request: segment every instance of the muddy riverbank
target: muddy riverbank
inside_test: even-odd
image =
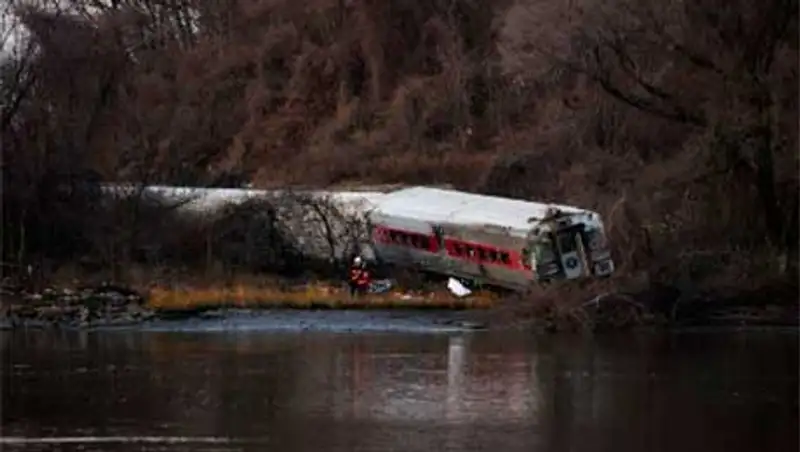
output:
[[[341,290],[332,291],[324,288],[285,290],[245,287],[221,289],[177,290],[156,289],[144,293],[125,286],[105,284],[93,287],[73,288],[49,288],[36,292],[4,288],[0,329],[27,328],[59,328],[76,329],[120,327],[150,327],[155,324],[177,321],[213,323],[219,321],[213,328],[227,325],[234,328],[229,321],[240,322],[245,318],[246,328],[271,329],[327,329],[328,319],[337,324],[344,320],[345,326],[335,326],[336,329],[363,329],[352,324],[361,322],[369,329],[393,329],[391,324],[380,328],[380,323],[393,322],[400,318],[420,317],[422,324],[445,325],[466,311],[484,310],[491,307],[491,300],[477,295],[466,300],[440,294],[415,292],[381,294],[353,297]],[[476,320],[472,320],[467,328],[474,328]],[[341,313],[352,313],[347,317]]]
[[[610,292],[594,295],[588,291],[561,293],[546,292],[511,298],[491,298],[481,295],[460,299],[440,293],[395,293],[354,298],[337,291],[310,291],[258,292],[241,288],[232,292],[240,295],[210,299],[204,291],[202,297],[192,299],[193,293],[186,290],[168,294],[162,291],[144,293],[128,287],[105,284],[92,287],[73,288],[49,288],[36,292],[4,288],[1,328],[61,328],[74,329],[124,327],[151,327],[178,320],[203,323],[213,329],[228,328],[295,330],[381,330],[426,328],[477,329],[521,329],[541,332],[621,330],[640,327],[663,328],[694,326],[798,326],[798,299],[792,297],[791,287],[776,287],[728,296],[695,295],[693,299],[668,288],[635,294]],[[256,294],[272,294],[270,298],[257,299]]]

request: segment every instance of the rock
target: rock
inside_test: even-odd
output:
[[[489,325],[485,322],[471,321],[464,321],[459,325],[463,328],[471,330],[480,330],[487,329]]]
[[[79,322],[83,323],[87,323],[90,317],[90,311],[87,307],[83,306],[79,309],[78,319],[79,317]]]

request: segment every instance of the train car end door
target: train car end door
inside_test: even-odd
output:
[[[570,228],[557,232],[557,244],[565,279],[575,279],[584,275],[586,271],[584,260],[581,255],[582,248],[578,240],[581,240],[579,230]]]

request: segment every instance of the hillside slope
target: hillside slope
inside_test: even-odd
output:
[[[798,236],[797,116],[797,0],[772,0],[755,6],[743,0],[721,6],[709,0],[686,3],[645,0],[616,0],[611,2],[530,0],[481,2],[446,0],[423,2],[352,0],[274,0],[206,1],[122,0],[91,11],[78,1],[61,13],[32,7],[13,12],[31,33],[34,51],[24,48],[3,64],[4,259],[22,262],[37,255],[67,260],[98,252],[93,244],[66,246],[81,237],[122,234],[129,245],[139,239],[119,216],[104,230],[86,227],[87,219],[96,218],[86,187],[100,180],[193,185],[237,185],[247,180],[256,186],[418,183],[450,184],[470,190],[583,205],[604,212],[625,273],[671,280],[747,280],[794,271]]]

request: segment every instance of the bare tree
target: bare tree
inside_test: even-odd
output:
[[[621,0],[617,2],[585,6],[578,14],[581,26],[574,29],[568,50],[550,47],[537,49],[572,72],[584,75],[610,97],[631,108],[690,128],[707,137],[705,149],[697,161],[705,171],[705,178],[720,173],[746,175],[757,193],[765,230],[771,244],[787,251],[795,249],[797,223],[780,212],[797,203],[797,197],[778,187],[789,183],[796,186],[796,174],[781,173],[779,167],[796,164],[797,129],[797,0],[775,0],[759,5],[742,2],[721,6],[714,2],[655,2],[647,0]]]

